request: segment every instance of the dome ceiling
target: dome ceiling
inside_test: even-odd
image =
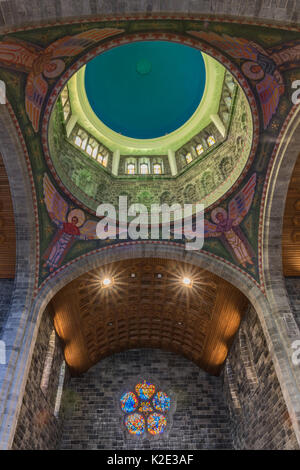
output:
[[[204,92],[206,77],[204,61],[200,51],[180,44],[160,41],[149,41],[129,44],[114,48],[100,55],[88,63],[85,69],[85,87],[88,100],[94,112],[105,125],[114,131],[127,137],[138,139],[154,139],[170,133],[178,129],[194,114],[200,103]]]
[[[76,118],[77,123],[96,138],[111,151],[118,151],[126,155],[134,154],[138,155],[153,154],[160,155],[171,150],[176,150],[211,122],[211,116],[218,114],[224,77],[225,68],[210,56],[197,49],[173,42],[153,40],[149,41],[140,41],[119,46],[97,55],[77,72],[68,82],[68,90],[72,113]],[[185,80],[188,75],[191,80]]]
[[[143,203],[149,208],[151,204],[172,203],[201,203],[208,207],[219,199],[233,186],[253,157],[255,148],[253,144],[253,121],[251,111],[246,96],[229,72],[225,72],[219,84],[221,91],[218,106],[218,114],[213,115],[205,129],[197,133],[174,152],[170,150],[157,156],[151,154],[152,142],[147,140],[148,152],[146,156],[133,154],[129,155],[110,151],[97,136],[88,125],[84,128],[72,119],[77,115],[73,113],[73,102],[66,86],[52,114],[48,137],[50,155],[57,175],[72,194],[89,209],[96,211],[100,202],[111,203],[118,207],[118,196],[125,192],[131,203]],[[64,114],[61,107],[67,105],[65,99],[70,101],[72,112],[67,117],[67,122],[63,124]],[[155,165],[159,165],[160,173],[154,174]],[[141,173],[141,165],[146,166],[146,174]],[[205,96],[201,104],[206,109]],[[211,85],[207,83],[206,87],[209,93]],[[101,85],[100,79],[97,86]],[[68,127],[73,123],[73,128]],[[133,171],[129,171],[131,165]]]
[[[117,244],[127,246],[131,241],[92,239],[89,229],[98,222],[94,209],[98,203],[124,192],[148,204],[155,201],[172,202],[175,192],[180,202],[205,201],[205,234],[203,253],[226,264],[264,290],[262,247],[265,204],[273,163],[278,151],[278,141],[285,138],[287,124],[299,109],[292,101],[293,83],[300,78],[299,47],[299,32],[291,28],[266,26],[205,18],[154,18],[150,16],[145,18],[80,21],[75,20],[65,25],[57,24],[8,31],[0,37],[0,79],[6,84],[7,106],[19,135],[31,184],[37,234],[36,245],[36,292],[51,279],[78,265],[91,255],[99,253]],[[84,67],[96,57],[114,48],[143,41],[167,41],[191,47],[202,53],[206,71],[206,84],[200,105],[190,119],[176,131],[156,139],[134,139],[119,135],[118,142],[98,128],[99,118],[95,121],[80,112],[83,97],[78,94],[78,101],[72,99],[84,81]],[[68,115],[67,108],[63,109],[60,94],[67,84],[70,92],[68,122],[64,121],[64,113]],[[141,77],[150,73],[149,59],[142,57],[136,65]],[[73,223],[70,214],[76,213],[83,225],[71,227],[64,225]],[[136,174],[125,172],[132,159],[136,159]],[[139,166],[143,159],[148,159],[148,173],[142,174]],[[227,86],[227,71],[240,86]],[[154,163],[160,165],[161,173],[151,173]],[[208,57],[220,66],[210,68]],[[58,132],[52,132],[51,123],[54,119]],[[54,263],[52,250],[60,248]],[[80,149],[75,141],[76,136],[85,147]],[[175,242],[157,240],[158,244],[175,244]],[[49,145],[58,148],[62,152],[49,151]],[[81,127],[84,134],[71,137]],[[139,143],[151,140],[151,147]],[[200,114],[201,119],[188,126]],[[66,237],[70,241],[65,245],[61,244]],[[177,249],[185,249],[179,241]],[[97,160],[90,157],[95,151]],[[213,104],[207,115],[203,113]],[[144,240],[133,243],[148,243]]]

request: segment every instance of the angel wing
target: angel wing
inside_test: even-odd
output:
[[[256,85],[256,87],[259,97],[262,109],[264,126],[264,129],[266,129],[273,115],[276,111],[278,106],[281,94],[281,89],[280,85],[273,75],[266,74],[263,80]]]
[[[34,76],[35,75],[31,72],[28,77],[26,85],[25,94],[25,107],[27,114],[29,118],[32,123],[34,130],[37,132],[39,128],[39,123],[41,111],[46,94],[47,94],[48,86],[47,82],[44,79],[41,74]]]
[[[243,38],[238,38],[229,36],[225,34],[219,35],[213,32],[195,31],[188,31],[188,33],[199,38],[204,40],[230,55],[231,57],[239,59],[245,59],[255,61],[257,60],[257,55],[260,50],[260,47],[253,43]]]
[[[213,223],[206,219],[204,219],[204,236],[207,237],[215,237],[220,235],[217,235],[217,225]]]
[[[90,239],[97,239],[96,228],[98,222],[90,220],[89,220],[85,222],[85,223],[80,229],[80,234],[85,236]]]
[[[34,61],[37,57],[39,52],[38,49],[33,46],[30,47],[20,41],[16,42],[12,42],[10,39],[6,41],[0,42],[0,64],[7,68],[11,68],[16,70],[20,70],[28,73],[31,69]]]
[[[52,53],[52,58],[58,57],[71,56],[75,56],[81,52],[86,48],[94,43],[96,43],[106,38],[120,33],[124,31],[123,29],[109,28],[104,28],[102,29],[94,29],[72,36],[67,36],[56,41],[46,48],[45,53]]]
[[[54,222],[58,225],[58,222],[63,222],[66,220],[66,216],[68,211],[68,205],[65,200],[61,197],[51,182],[47,174],[45,174],[43,179],[44,199],[49,215]]]
[[[229,218],[233,220],[233,225],[237,225],[241,222],[248,212],[251,206],[253,200],[256,184],[256,172],[251,177],[247,183],[239,193],[230,201],[229,206]]]

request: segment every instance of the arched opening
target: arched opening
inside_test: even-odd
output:
[[[112,263],[84,274],[67,285],[57,293],[51,302],[54,312],[54,324],[57,332],[65,345],[64,351],[67,364],[74,376],[84,372],[103,358],[111,354],[124,350],[142,348],[157,348],[175,352],[183,355],[211,374],[219,375],[248,302],[244,295],[236,288],[217,276],[188,264],[165,259],[150,258],[146,259],[133,259]]]
[[[284,428],[286,449],[296,445],[289,414],[285,413],[284,424],[276,418],[278,414],[286,406],[258,316],[242,292],[216,274],[183,260],[151,256],[140,258],[133,257],[111,261],[75,276],[56,291],[42,317],[38,338],[42,338],[46,355],[45,324],[49,335],[53,324],[60,339],[55,354],[57,359],[50,378],[51,388],[45,397],[47,404],[41,408],[37,399],[32,413],[43,419],[43,431],[40,446],[65,449],[105,449],[114,447],[117,438],[117,448],[148,448],[153,413],[163,415],[166,421],[159,420],[164,449],[177,444],[178,434],[185,448],[257,448],[259,438],[257,413],[266,418],[274,430],[265,436],[263,448],[274,447],[277,433]],[[173,411],[163,413],[153,407],[154,394],[147,400],[138,399],[133,425],[140,426],[141,436],[132,436],[128,430],[133,424],[127,422],[130,414],[121,409],[120,401],[125,392],[133,391],[136,384],[145,382],[157,384],[157,391],[166,393],[174,407]],[[14,448],[30,447],[30,438],[21,434],[21,424],[28,412],[27,395],[33,384],[27,385],[13,444]],[[248,376],[246,367],[257,366],[257,381],[255,389]],[[42,361],[41,347],[37,346],[32,362]],[[63,382],[61,370],[63,350],[66,363],[66,376]],[[268,392],[271,383],[277,398],[274,403],[274,394]],[[237,332],[242,321],[242,342]],[[53,431],[58,426],[62,427],[62,434]],[[52,436],[49,442],[49,427],[52,427]],[[98,430],[92,435],[88,432],[92,428]],[[185,429],[184,438],[179,430]]]

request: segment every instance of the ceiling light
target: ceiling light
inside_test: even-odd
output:
[[[112,285],[113,280],[111,278],[107,277],[103,279],[102,282],[102,287],[108,287]]]
[[[183,277],[182,280],[183,285],[187,286],[188,287],[192,287],[192,281],[191,279],[187,277]]]

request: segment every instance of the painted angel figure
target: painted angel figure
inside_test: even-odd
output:
[[[193,35],[200,38],[217,47],[231,56],[236,59],[240,59],[246,61],[241,65],[242,70],[246,77],[256,82],[255,86],[257,91],[262,111],[264,130],[269,126],[272,116],[276,113],[280,99],[284,92],[284,81],[281,71],[299,67],[300,59],[300,42],[299,40],[272,48],[265,49],[257,43],[244,38],[236,37],[232,37],[226,34],[218,34],[214,32],[192,31],[188,32]]]
[[[230,201],[228,208],[228,212],[219,206],[212,211],[211,216],[213,223],[205,219],[205,238],[218,237],[228,251],[232,254],[236,261],[244,267],[248,265],[254,265],[253,260],[255,257],[253,250],[239,225],[247,214],[251,206],[254,195],[256,183],[256,173],[254,173],[242,190]]]
[[[0,42],[0,65],[4,67],[23,72],[28,73],[25,94],[25,106],[27,114],[36,133],[39,129],[40,117],[42,109],[48,90],[48,84],[47,79],[57,78],[64,72],[66,65],[62,58],[73,57],[81,53],[87,48],[106,38],[123,32],[123,30],[112,28],[105,28],[101,29],[94,29],[77,34],[73,36],[66,36],[55,41],[45,48],[14,38],[6,38]]]
[[[56,234],[43,256],[45,262],[43,266],[48,268],[50,273],[60,266],[65,256],[73,244],[77,240],[91,240],[97,238],[96,231],[97,221],[85,221],[85,215],[83,211],[79,209],[74,209],[69,211],[69,207],[66,201],[61,197],[52,184],[47,174],[45,174],[43,182],[44,190],[44,197],[46,206],[51,219],[58,228]]]

